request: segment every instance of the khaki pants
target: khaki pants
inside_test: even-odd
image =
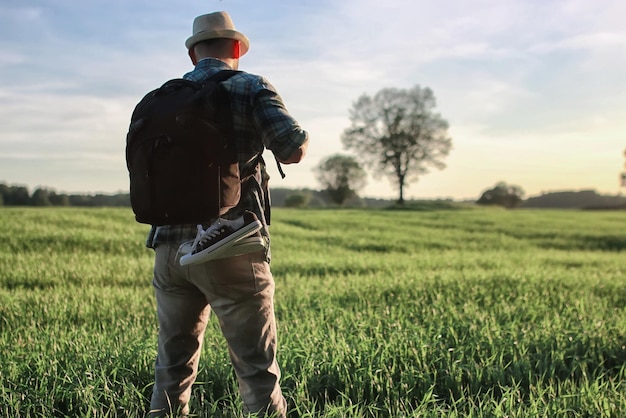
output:
[[[227,343],[231,361],[237,376],[240,392],[246,412],[258,412],[279,417],[286,416],[286,403],[279,386],[280,372],[276,359],[277,337],[273,303],[274,282],[263,252],[248,254],[185,267],[178,265],[177,246],[159,245],[155,250],[154,281],[159,327],[158,348],[155,370],[155,382],[151,402],[151,416],[163,416],[171,412],[183,415],[187,414],[192,385],[196,378],[205,329],[212,309],[219,320],[220,326]]]

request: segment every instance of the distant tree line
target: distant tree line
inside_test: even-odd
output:
[[[528,198],[521,203],[520,207],[525,208],[560,208],[597,210],[606,209],[626,209],[626,196],[620,195],[603,195],[594,190],[582,190],[580,191],[562,191],[546,193]]]
[[[129,193],[87,195],[58,193],[52,189],[42,187],[35,189],[31,194],[27,186],[17,185],[8,185],[0,182],[0,206],[36,206],[40,207],[51,206],[109,207],[130,207],[130,197]],[[294,189],[272,188],[272,207],[323,207],[336,204],[326,190],[320,191],[309,189]],[[355,195],[346,202],[348,207],[384,207],[390,204],[389,200],[382,199],[360,198]]]
[[[559,208],[582,209],[626,209],[626,196],[601,195],[594,190],[552,192],[523,199],[524,192],[519,186],[509,185],[500,181],[495,187],[486,190],[475,203],[482,205],[490,205],[501,206],[508,208]],[[0,182],[0,206],[40,206],[119,207],[130,207],[130,198],[128,193],[83,195],[58,193],[51,189],[45,188],[37,188],[31,194],[27,187],[19,185],[7,185]],[[277,207],[311,208],[330,207],[350,207],[387,208],[393,205],[394,200],[384,199],[363,198],[353,194],[338,206],[336,198],[326,190],[272,188],[272,206]]]
[[[85,207],[96,206],[107,206],[130,207],[130,198],[128,193],[122,193],[110,195],[104,194],[85,195],[57,193],[56,191],[46,188],[37,188],[31,194],[26,186],[16,185],[8,185],[4,183],[0,183],[0,206],[81,206]]]

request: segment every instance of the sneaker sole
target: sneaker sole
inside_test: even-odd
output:
[[[256,232],[261,229],[261,222],[257,220],[235,231],[227,238],[209,247],[198,253],[194,254],[189,253],[180,258],[180,262],[181,266],[203,263],[217,258],[239,241]]]
[[[227,252],[218,254],[215,259],[231,257],[260,251],[265,249],[265,240],[259,236],[251,235],[253,236],[244,237],[228,248]],[[178,252],[179,256],[184,256],[192,252],[193,241],[188,241],[180,245]]]

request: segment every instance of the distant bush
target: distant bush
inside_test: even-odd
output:
[[[504,182],[499,182],[491,189],[484,191],[476,203],[480,205],[492,205],[501,206],[507,208],[514,208],[520,205],[523,200],[524,192],[521,187],[514,185],[509,185]]]
[[[285,206],[291,208],[302,208],[307,207],[311,199],[311,195],[306,193],[298,193],[287,196],[285,202]]]

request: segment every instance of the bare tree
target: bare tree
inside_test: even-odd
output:
[[[435,112],[436,102],[432,89],[416,86],[411,89],[386,88],[381,90],[372,97],[364,94],[354,103],[350,113],[351,126],[342,134],[342,142],[346,148],[355,151],[365,164],[375,170],[374,175],[378,177],[385,175],[390,178],[399,191],[398,203],[404,203],[404,190],[409,182],[415,181],[432,167],[442,169],[446,167],[442,160],[448,155],[452,147],[452,139],[447,135],[448,122]]]

